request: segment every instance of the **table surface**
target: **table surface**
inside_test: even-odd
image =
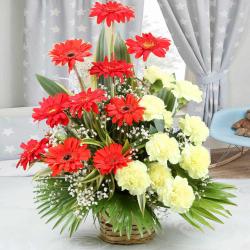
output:
[[[215,225],[215,231],[207,230],[203,233],[197,231],[190,226],[177,215],[169,214],[163,221],[163,231],[152,241],[146,245],[124,246],[110,245],[101,241],[98,237],[98,226],[95,227],[90,219],[87,220],[86,224],[82,224],[76,234],[71,239],[65,234],[61,236],[57,230],[51,231],[52,224],[45,224],[44,220],[40,219],[33,203],[32,182],[31,177],[0,177],[0,250],[79,250],[122,249],[145,250],[158,250],[162,249],[167,250],[234,250],[250,250],[250,179],[234,180],[228,180],[226,181],[234,184],[239,188],[236,192],[238,196],[236,200],[238,206],[231,209],[233,217],[229,219],[225,219],[225,225]]]

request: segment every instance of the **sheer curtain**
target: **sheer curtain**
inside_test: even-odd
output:
[[[36,81],[35,76],[36,73],[41,74],[54,79],[61,78],[67,78],[68,76],[66,67],[57,67],[52,64],[48,56],[48,52],[52,47],[54,43],[68,39],[81,38],[91,43],[95,43],[98,37],[100,25],[97,25],[95,19],[91,19],[88,17],[89,11],[94,2],[97,2],[93,0],[81,0],[26,0],[26,5],[24,14],[25,18],[24,39],[24,59],[23,63],[24,69],[24,94],[26,106],[38,105],[37,103],[45,93],[43,91]],[[134,0],[127,0],[122,2],[133,7],[136,12],[136,18],[125,25],[120,24],[118,28],[124,37],[134,36],[137,33],[141,33],[141,28],[143,13],[143,0],[138,1]]]
[[[228,69],[233,58],[234,51],[239,45],[239,38],[244,30],[247,18],[249,15],[250,0],[163,0],[157,0],[160,6],[171,34],[180,54],[188,66],[195,75],[197,82],[202,89],[204,94],[204,101],[202,105],[190,107],[190,111],[195,111],[194,113],[202,116],[204,121],[209,125],[214,113],[223,106],[228,85],[228,78],[227,80]]]

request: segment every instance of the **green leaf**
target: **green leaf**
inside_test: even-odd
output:
[[[146,203],[146,199],[145,194],[141,194],[143,195],[137,195],[137,199],[140,210],[144,216],[145,207]]]
[[[166,108],[166,110],[170,111],[171,112],[173,111],[175,106],[176,100],[176,98],[171,91],[166,88],[164,88],[160,90],[157,94],[157,96],[163,100],[165,104]]]
[[[122,149],[122,153],[125,154],[131,147],[129,142],[127,138],[124,144]]]
[[[203,231],[201,227],[200,228],[199,224],[197,224],[189,213],[184,213],[186,214],[180,214],[186,221],[196,228],[201,231]]]
[[[193,208],[191,209],[195,211],[204,217],[208,218],[210,220],[223,224],[223,222],[218,218],[211,213],[205,209],[201,208]]]
[[[150,90],[150,91],[152,94],[155,93],[159,92],[163,87],[163,84],[161,80],[159,79],[157,80],[152,84],[151,83]]]
[[[89,138],[84,138],[86,139],[82,139],[81,142],[84,144],[92,145],[97,146],[102,148],[103,146],[104,148],[104,144],[102,142]]]
[[[124,41],[121,37],[119,33],[117,33],[117,34],[114,47],[115,56],[116,60],[124,60],[129,63],[131,63],[131,59],[129,54],[127,50],[127,47]]]
[[[208,227],[213,230],[214,230],[214,229],[209,222],[206,221],[203,217],[203,216],[198,213],[200,212],[194,209],[193,209],[189,212],[192,217],[200,223]]]
[[[95,61],[97,62],[102,61],[104,61],[105,56],[108,56],[108,47],[105,37],[105,28],[103,25],[103,28],[101,30],[96,47]]]
[[[164,131],[165,125],[164,120],[156,119],[154,121],[155,128],[156,128],[158,132],[163,132]]]
[[[63,93],[70,94],[68,90],[60,84],[45,77],[40,75],[36,75],[36,77],[42,87],[49,95],[53,96],[59,93]]]

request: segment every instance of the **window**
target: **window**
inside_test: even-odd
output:
[[[144,0],[144,11],[142,29],[142,33],[146,33],[150,32],[155,35],[165,37],[171,40],[172,44],[169,51],[168,50],[167,55],[164,59],[153,56],[149,58],[147,65],[155,65],[165,70],[169,73],[175,73],[178,80],[179,79],[184,79],[185,75],[185,70],[186,66],[184,62],[180,56],[174,44],[170,33],[168,29],[163,16],[159,5],[157,1],[148,0]]]

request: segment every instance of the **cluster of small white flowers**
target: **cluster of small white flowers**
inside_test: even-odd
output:
[[[84,190],[78,189],[77,188],[76,194],[77,192],[77,197],[76,195],[78,206],[80,207],[76,210],[76,214],[78,215],[81,215],[81,209],[83,208],[88,210],[93,206],[97,205],[99,201],[103,199],[107,199],[109,196],[109,192],[108,183],[112,181],[109,179],[107,179],[101,186],[101,190],[95,191],[93,187],[92,186],[82,189]]]
[[[135,89],[133,89],[131,85],[127,85],[119,83],[116,85],[116,89],[118,93],[117,92],[117,96],[122,97],[127,94],[132,94],[137,97],[139,96],[136,93]]]
[[[100,119],[101,127],[102,129],[106,127],[106,122],[110,120],[111,120],[111,118],[106,116],[104,113],[101,117],[100,115]]]
[[[82,186],[81,182],[80,182],[83,176],[85,176],[87,172],[87,164],[88,163],[84,162],[85,168],[82,169],[77,172],[70,175],[65,175],[65,178],[64,176],[65,181],[69,182],[69,184],[68,191],[71,196],[74,197],[77,195],[78,189],[79,188],[83,187]]]
[[[98,135],[97,134],[93,129],[89,129],[83,126],[85,125],[81,124],[79,129],[78,127],[76,130],[76,131],[79,137],[83,139],[86,138],[94,138]]]
[[[65,133],[62,127],[60,125],[53,128],[50,128],[48,132],[46,133],[49,137],[49,144],[53,145],[51,146],[55,146],[57,145],[61,142],[60,137],[62,135]]]
[[[98,84],[97,87],[100,89],[104,90],[106,92],[105,96],[109,99],[111,98],[111,94],[110,96],[108,87],[102,84]]]
[[[191,143],[190,142],[190,141],[183,132],[180,131],[177,135],[177,140],[181,149],[185,148],[186,145]]]
[[[128,133],[127,131],[126,136],[130,139],[136,139],[140,141],[141,143],[144,140],[149,139],[150,135],[149,136],[149,131],[146,129],[145,129],[144,125],[142,125],[138,127],[132,127],[132,128]]]
[[[96,200],[95,199],[95,192],[93,187],[92,186],[88,188],[86,188],[80,192],[77,193],[77,202],[80,207],[84,207],[88,209],[92,206],[98,204]]]

